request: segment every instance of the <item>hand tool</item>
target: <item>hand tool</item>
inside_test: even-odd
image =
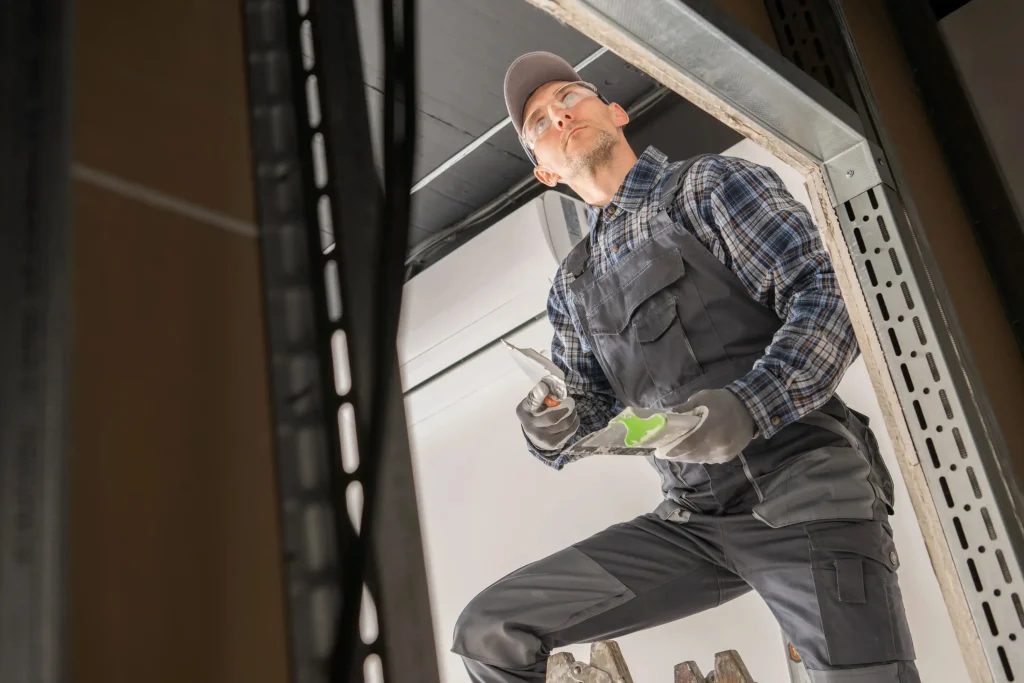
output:
[[[552,393],[545,398],[544,403],[550,407],[556,407],[560,405],[561,401],[567,394],[565,383],[564,373],[554,362],[532,349],[524,349],[517,347],[502,338],[503,343],[519,366],[535,384],[544,381]]]

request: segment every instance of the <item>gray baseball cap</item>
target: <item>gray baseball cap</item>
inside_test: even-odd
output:
[[[570,64],[560,57],[548,52],[530,52],[515,60],[506,72],[504,83],[504,95],[507,108],[517,134],[521,137],[524,109],[529,98],[540,86],[553,81],[564,81],[571,82],[583,80]]]

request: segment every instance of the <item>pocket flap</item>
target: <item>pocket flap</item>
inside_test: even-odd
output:
[[[607,330],[619,334],[624,331],[637,308],[652,296],[678,280],[685,274],[685,265],[679,249],[665,250],[649,260],[640,270],[622,280],[615,291],[607,293],[598,305],[587,313],[594,331]],[[642,256],[639,250],[630,256]]]
[[[656,341],[665,333],[678,317],[676,306],[677,299],[673,296],[668,304],[634,322],[637,340],[641,343],[648,343]]]
[[[891,571],[899,569],[899,558],[891,535],[881,522],[828,522],[809,525],[806,529],[810,544],[813,549],[834,559],[834,554],[841,553],[854,555],[870,559],[881,564]]]

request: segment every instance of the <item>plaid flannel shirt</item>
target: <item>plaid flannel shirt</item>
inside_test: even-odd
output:
[[[693,164],[668,212],[673,219],[692,227],[694,236],[738,277],[752,297],[776,313],[784,323],[770,345],[748,374],[727,386],[748,408],[762,436],[767,438],[805,414],[823,405],[833,394],[844,373],[859,351],[829,256],[807,209],[791,196],[774,170],[735,158],[709,155]],[[650,237],[648,222],[658,210],[655,190],[664,176],[682,162],[668,163],[665,155],[651,146],[642,154],[608,205],[588,208],[593,272],[598,276]],[[575,399],[581,425],[570,444],[601,428],[623,408],[583,335],[566,298],[567,286],[573,280],[562,264],[556,273],[547,304],[548,317],[554,329],[551,351],[553,361],[564,371],[569,395]],[[560,451],[539,451],[526,439],[530,452],[557,470],[574,459]]]

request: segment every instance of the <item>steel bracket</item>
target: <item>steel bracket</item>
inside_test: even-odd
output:
[[[865,139],[824,162],[825,175],[833,208],[837,208],[856,197],[879,185],[883,185],[893,188],[894,183],[882,150]]]

